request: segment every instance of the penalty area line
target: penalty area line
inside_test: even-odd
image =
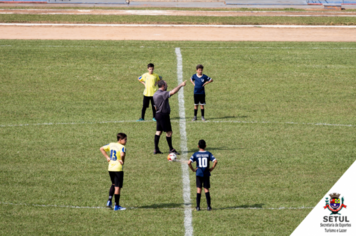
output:
[[[229,120],[218,120],[212,121],[208,120],[204,122],[199,121],[191,122],[189,123],[196,123],[200,124],[211,123],[229,123],[252,124],[273,124],[296,125],[302,125],[321,126],[325,126],[346,127],[355,127],[356,125],[346,124],[339,124],[321,123],[317,123],[295,122],[282,122],[260,121],[251,121]],[[98,124],[102,124],[129,123],[136,123],[138,124],[143,123],[154,122],[149,120],[147,121],[142,121],[138,122],[134,120],[122,120],[120,121],[108,121],[86,122],[60,122],[56,123],[56,122],[45,123],[23,124],[6,124],[0,125],[0,128],[11,127],[37,126],[42,126],[63,125],[85,125]],[[180,119],[178,120],[171,120],[171,122],[179,123],[184,122],[184,125],[186,125],[186,118],[180,115]]]
[[[58,205],[52,204],[54,205],[36,204],[18,203],[4,202],[0,202],[0,205],[4,205],[23,206],[33,207],[62,208],[83,209],[108,209],[107,207],[91,206],[80,206],[62,205]],[[214,210],[299,210],[308,209],[312,209],[315,207],[307,207],[303,206],[301,207],[272,207],[268,208],[248,207],[233,207],[217,208],[212,209]],[[136,210],[142,209],[155,210],[159,209],[168,210],[186,210],[187,208],[191,208],[189,209],[192,210],[194,209],[190,207],[186,207],[182,208],[177,207],[171,208],[165,207],[163,208],[159,207],[153,208],[155,207],[127,207],[127,209]]]

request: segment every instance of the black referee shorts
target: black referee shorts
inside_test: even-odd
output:
[[[111,180],[112,184],[116,185],[114,186],[117,187],[122,188],[123,186],[123,181],[124,175],[123,171],[117,172],[109,171],[109,173]]]
[[[170,115],[168,114],[160,113],[156,113],[155,117],[157,121],[156,123],[157,123],[156,131],[161,131],[168,132],[172,131],[171,123],[170,119]]]
[[[194,105],[200,105],[198,104],[202,105],[205,105],[206,103],[205,98],[205,94],[194,94]]]
[[[196,187],[198,188],[202,188],[203,185],[205,187],[203,188],[209,189],[210,187],[210,176],[203,176],[205,177],[196,176]]]
[[[151,97],[143,96],[143,107],[144,107],[148,108],[149,106],[150,100],[153,108],[154,106],[154,102],[153,97]]]

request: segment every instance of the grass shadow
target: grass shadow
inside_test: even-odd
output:
[[[135,207],[141,209],[153,208],[157,209],[170,208],[179,208],[183,209],[183,208],[185,204],[183,203],[156,203],[158,204],[144,205],[146,206]],[[190,206],[192,204],[186,204]]]
[[[207,120],[220,120],[227,119],[242,118],[248,118],[248,116],[226,116],[222,117],[206,117]],[[181,118],[178,116],[174,117],[170,117],[171,120],[178,120]],[[191,117],[186,117],[185,119],[190,121],[193,118]],[[198,116],[198,120],[200,120],[199,114]]]
[[[244,204],[246,205],[241,205],[229,207],[218,208],[214,208],[214,210],[220,210],[235,209],[262,209],[265,204],[261,203],[257,204],[254,204],[250,205]]]
[[[245,149],[243,148],[235,148],[219,147],[207,147],[206,151],[207,149],[207,151],[222,150],[234,150]],[[188,149],[188,153],[200,151],[199,150],[198,148],[194,148],[189,150]]]
[[[210,120],[214,120],[227,119],[242,118],[248,118],[248,116],[225,116],[223,117],[208,117],[205,119]]]

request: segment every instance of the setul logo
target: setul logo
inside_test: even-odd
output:
[[[330,204],[327,196],[325,202],[326,202],[326,206],[325,204],[324,209],[329,209],[327,210],[331,211],[331,215],[342,215],[339,213],[337,213],[343,209],[341,208],[346,208],[346,205],[344,205],[344,197],[341,198],[341,203],[340,200],[340,194],[334,193],[329,195],[330,197]]]

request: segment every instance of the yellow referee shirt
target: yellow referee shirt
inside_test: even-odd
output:
[[[146,73],[139,77],[139,81],[141,82],[145,82],[145,89],[143,93],[144,96],[151,97],[153,96],[157,89],[156,83],[161,79],[159,75],[155,73],[152,74]]]
[[[110,143],[102,147],[107,152],[111,151],[110,152],[110,160],[109,164],[108,171],[117,172],[123,171],[123,167],[120,163],[119,160],[121,160],[121,152],[126,152],[126,150],[125,146],[121,144],[116,142],[117,143]]]

